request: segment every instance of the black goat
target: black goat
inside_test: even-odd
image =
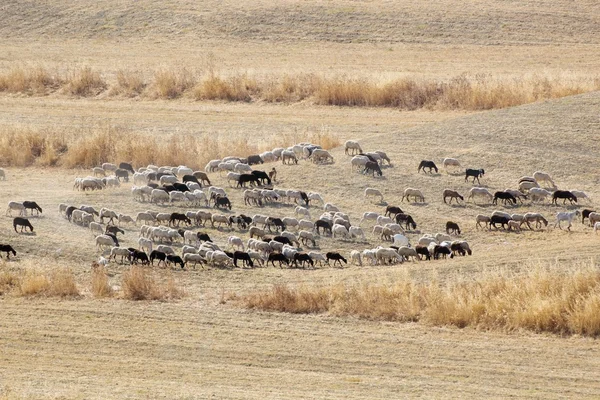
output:
[[[275,266],[275,262],[279,262],[279,266],[281,269],[284,263],[289,266],[289,262],[288,260],[283,254],[279,253],[272,253],[268,255],[267,266],[270,261],[274,268]]]
[[[135,173],[135,171],[131,163],[121,162],[119,165],[119,169],[122,169],[128,171],[133,174]]]
[[[569,200],[571,204],[576,203],[577,203],[577,198],[574,194],[569,191],[563,190],[558,190],[553,193],[552,203],[556,205],[558,199],[563,199],[563,204],[565,204],[566,200]]]
[[[243,262],[242,266],[246,266],[247,265],[252,268],[254,267],[254,264],[251,258],[247,252],[239,251],[235,251],[233,255],[233,262],[235,267],[237,267],[237,261],[240,260]]]
[[[186,223],[187,225],[191,225],[191,219],[184,214],[180,213],[172,213],[169,220],[169,225],[174,225],[176,221],[178,227],[180,223],[182,221]]]
[[[182,269],[184,269],[185,264],[181,257],[177,255],[169,254],[166,256],[166,260],[168,263],[179,264]]]
[[[394,206],[387,206],[386,209],[385,216],[387,216],[392,217],[392,213],[395,217],[395,215],[404,213],[402,209],[400,207]]]
[[[16,252],[12,246],[7,244],[0,244],[0,252],[6,252],[7,259],[10,259],[10,253],[12,252],[14,257],[15,255],[16,257]]]
[[[22,233],[23,229],[27,230],[28,227],[32,233],[34,229],[30,222],[27,218],[20,217],[16,217],[13,221],[13,225],[15,232],[19,233],[17,230],[17,226],[20,226],[21,228],[20,232]]]
[[[406,229],[410,229],[411,225],[413,230],[416,229],[417,225],[413,218],[410,215],[401,213],[402,214],[397,214],[395,218],[396,222],[396,223],[400,224],[404,223]]]
[[[161,261],[166,267],[166,261],[167,255],[163,252],[155,250],[153,250],[150,255],[150,261],[151,265],[154,265],[154,260],[159,260],[158,262],[158,266],[160,266]]]
[[[344,267],[343,266],[341,262],[342,260],[347,265],[347,261],[340,253],[336,252],[327,252],[326,255],[328,265],[330,260],[333,260],[333,266],[335,266],[336,262],[339,263],[340,267]]]
[[[250,173],[255,176],[264,186],[265,182],[267,185],[271,185],[272,182],[270,177],[269,176],[265,171],[255,170]]]
[[[42,208],[34,201],[24,201],[23,204],[26,210],[30,209],[31,211],[31,215],[33,215],[34,210],[36,211],[38,215],[41,213],[42,213]]]
[[[438,173],[438,168],[433,161],[427,160],[422,160],[419,165],[418,170],[419,173],[422,169],[425,174],[425,168],[428,168],[430,174],[432,174],[432,170],[435,170],[436,173]]]
[[[502,200],[503,204],[510,203],[512,202],[515,206],[517,204],[517,200],[514,195],[510,193],[501,191],[497,191],[494,195],[494,200],[493,198],[492,204],[496,205],[499,198],[500,199]]]
[[[294,264],[298,266],[298,262],[302,268],[305,268],[305,264],[309,264],[311,268],[314,267],[314,262],[307,253],[297,253],[295,254],[294,255]]]
[[[446,224],[446,231],[449,235],[450,233],[459,234],[459,236],[461,232],[458,224],[454,222],[450,221],[449,220]]]
[[[105,230],[105,234],[114,234],[115,236],[119,233],[120,233],[124,235],[124,230],[116,226],[112,225],[107,225]]]
[[[475,181],[476,178],[479,185],[480,181],[479,178],[483,176],[485,172],[484,169],[466,169],[465,177],[465,181],[468,181],[468,177],[473,177],[473,184]]]
[[[120,181],[121,179],[122,178],[124,182],[128,182],[129,180],[129,174],[128,170],[122,169],[120,168],[116,170],[115,173],[116,178]]]
[[[317,234],[321,234],[319,230],[320,229],[324,230],[323,231],[323,235],[327,231],[331,236],[332,232],[332,224],[329,222],[325,220],[320,219],[315,222],[315,226],[317,233]]]
[[[247,159],[247,164],[250,165],[263,164],[264,162],[260,156],[258,155],[249,155]]]
[[[370,161],[365,164],[365,166],[363,172],[363,174],[371,173],[373,177],[374,177],[376,173],[379,177],[383,175],[379,165],[376,161]]]

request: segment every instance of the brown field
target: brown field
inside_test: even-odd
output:
[[[582,189],[592,198],[591,209],[600,197],[598,158],[600,93],[594,92],[493,111],[474,112],[475,108],[426,107],[412,112],[396,108],[322,106],[316,97],[281,104],[262,99],[245,102],[208,101],[189,93],[172,101],[152,97],[147,83],[167,79],[159,73],[188,71],[200,79],[212,71],[225,78],[246,75],[265,81],[312,74],[324,79],[364,80],[380,86],[399,79],[447,81],[462,74],[482,74],[503,82],[522,82],[533,77],[549,77],[560,82],[598,82],[600,9],[595,1],[546,1],[464,2],[449,0],[429,4],[334,1],[235,2],[153,1],[63,1],[29,2],[14,0],[2,5],[0,32],[0,84],[9,71],[43,69],[72,80],[46,95],[0,90],[0,162],[8,177],[0,183],[0,202],[35,200],[45,209],[41,217],[31,217],[35,235],[16,235],[10,217],[1,217],[0,243],[10,242],[19,252],[13,262],[0,261],[0,399],[43,398],[336,398],[463,397],[596,398],[600,395],[597,334],[597,306],[597,234],[577,220],[571,233],[553,228],[555,212],[576,207],[525,204],[516,208],[486,205],[444,205],[440,196],[445,187],[465,192],[471,187],[460,174],[417,175],[419,160],[457,157],[466,167],[486,168],[482,185],[492,191],[516,187],[518,178],[538,170],[549,172],[561,189]],[[387,204],[397,204],[414,216],[419,228],[408,236],[413,242],[422,234],[443,231],[446,220],[458,221],[475,254],[444,261],[408,262],[398,266],[328,267],[306,270],[272,268],[155,270],[144,274],[113,262],[102,273],[91,268],[99,253],[88,229],[71,224],[58,214],[58,203],[103,205],[130,215],[147,209],[187,211],[184,206],[161,207],[132,201],[128,183],[115,190],[87,193],[71,190],[74,178],[90,174],[89,166],[103,161],[178,162],[201,168],[212,156],[241,155],[305,140],[339,143],[357,138],[365,150],[385,150],[394,164],[376,179],[352,172],[342,147],[333,147],[334,165],[315,165],[302,159],[297,167],[278,164],[279,187],[316,191],[348,213],[355,224],[364,211],[383,211],[385,206],[363,199],[365,187],[380,188]],[[390,297],[375,313],[362,303],[374,300],[366,290],[344,304],[329,303],[315,314],[259,311],[270,307],[247,300],[279,288],[340,295],[353,288],[397,289],[404,283],[446,291],[443,303],[417,322],[406,322]],[[529,307],[510,323],[463,323],[454,316],[473,297],[465,291],[492,285],[494,277],[506,277]],[[496,208],[510,212],[540,211],[551,222],[548,230],[517,233],[475,230],[474,215],[490,213]],[[241,191],[227,187],[226,179],[215,172],[210,178],[229,192],[236,213],[293,216],[292,206],[244,207]],[[323,251],[371,248],[382,243],[365,226],[367,242],[321,238],[317,246]],[[427,201],[424,205],[399,203],[404,188],[421,188]],[[553,305],[579,305],[577,293],[592,299],[578,318]],[[136,246],[138,227],[126,227],[123,246]],[[562,320],[579,322],[582,329],[552,329]],[[231,232],[206,229],[221,244]],[[107,86],[98,86],[96,71]],[[577,280],[580,292],[568,289]],[[89,66],[90,75],[76,75]],[[313,220],[321,212],[311,207]]]

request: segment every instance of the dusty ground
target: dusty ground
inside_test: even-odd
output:
[[[419,160],[458,157],[465,167],[486,168],[482,185],[493,191],[515,186],[519,177],[541,169],[551,174],[560,188],[585,190],[595,202],[599,197],[598,145],[600,94],[592,94],[486,113],[381,110],[291,105],[201,103],[183,100],[165,102],[94,99],[0,97],[0,123],[41,129],[112,125],[151,135],[178,133],[218,135],[222,140],[252,134],[259,140],[300,131],[325,129],[344,139],[358,139],[366,150],[385,150],[392,159],[393,167],[384,169],[383,180],[350,173],[349,158],[334,148],[335,164],[318,166],[302,160],[299,166],[278,166],[281,187],[317,191],[357,221],[364,211],[382,211],[385,205],[366,201],[361,193],[368,186],[383,190],[386,204],[402,205],[418,222],[418,232],[408,234],[413,242],[420,234],[440,232],[449,218],[459,223],[475,254],[470,257],[389,267],[320,268],[313,271],[273,269],[157,271],[162,279],[172,275],[189,296],[173,303],[95,300],[89,295],[90,263],[98,257],[90,231],[69,223],[56,212],[59,203],[102,205],[130,214],[149,209],[187,210],[183,207],[158,207],[132,201],[128,184],[117,190],[83,194],[72,190],[73,179],[89,171],[7,167],[8,181],[0,181],[0,204],[34,198],[44,209],[44,216],[31,218],[37,235],[15,235],[9,217],[0,217],[0,241],[15,245],[19,257],[1,268],[70,266],[84,295],[78,300],[0,297],[0,398],[334,398],[463,397],[597,398],[600,394],[598,371],[599,348],[596,339],[435,327],[312,316],[262,313],[244,310],[235,297],[279,283],[391,282],[407,275],[420,280],[473,277],[500,268],[517,270],[548,262],[595,261],[597,238],[589,227],[576,223],[571,234],[557,229],[518,233],[475,231],[474,215],[500,209],[510,212],[540,211],[554,224],[553,214],[568,207],[530,204],[514,208],[470,205],[448,206],[440,201],[444,187],[466,192],[470,187],[459,174],[417,175]],[[596,76],[600,64],[598,3],[591,1],[438,2],[414,7],[415,2],[268,2],[78,1],[29,2],[17,0],[0,4],[0,70],[23,64],[65,69],[89,65],[110,75],[121,69],[148,71],[176,66],[204,69],[212,62],[221,72],[346,74],[384,80],[399,76],[444,78],[462,73],[484,73],[500,76],[535,74]],[[317,245],[322,251],[364,249],[381,243],[367,232],[367,243],[322,238]],[[236,212],[292,216],[293,207],[244,208],[239,190],[228,189]],[[399,199],[406,186],[423,190],[426,205],[401,204]],[[110,264],[111,284],[118,285],[125,266]],[[127,227],[124,244],[134,245],[138,227]],[[231,233],[208,229],[220,243]],[[225,179],[213,173],[216,183],[226,187]]]

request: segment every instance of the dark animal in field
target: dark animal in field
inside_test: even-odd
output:
[[[447,204],[451,204],[453,199],[457,201],[456,202],[457,204],[459,199],[463,201],[464,201],[464,197],[461,195],[456,191],[448,189],[443,190],[443,199],[444,203],[447,203],[446,200],[449,196],[450,200]]]
[[[246,174],[241,174],[236,185],[242,187],[246,187],[247,182],[248,184],[249,182],[251,186],[259,186],[261,183],[260,179],[256,176],[253,174],[250,173]]]
[[[309,206],[309,201],[310,201],[306,192],[302,191],[299,191],[299,193],[302,199],[305,203],[306,206]]]
[[[175,225],[179,226],[182,221],[186,223],[187,225],[191,225],[191,219],[184,214],[178,213],[172,213],[169,220],[169,225]]]
[[[434,259],[438,259],[441,257],[445,259],[449,255],[451,259],[452,257],[453,259],[453,254],[450,248],[446,247],[447,246],[436,245],[434,249]]]
[[[156,183],[154,183],[150,182],[152,183],[147,183],[147,187],[148,186],[152,188],[155,189],[159,188],[159,185]]]
[[[201,182],[195,176],[191,175],[184,175],[182,179],[182,182],[185,183],[190,182],[194,182],[201,186]]]
[[[254,264],[251,258],[247,252],[239,251],[235,251],[233,255],[233,262],[235,267],[238,267],[237,262],[239,259],[243,262],[242,266],[246,266],[247,265],[252,268],[253,268]]]
[[[277,172],[274,166],[268,175],[270,179],[274,182],[278,181],[277,180]]]
[[[446,233],[450,234],[452,233],[461,235],[460,234],[461,232],[458,224],[454,222],[450,221],[449,220],[446,224]]]
[[[157,173],[155,172],[151,172],[147,174],[147,179],[150,181],[158,181]]]
[[[128,182],[129,180],[129,173],[127,170],[119,168],[115,171],[115,175],[118,180],[121,181],[122,178],[124,182]]]
[[[215,204],[214,205],[215,208],[228,208],[230,211],[232,208],[230,200],[226,197],[220,196],[216,196],[214,199]]]
[[[162,190],[168,193],[172,192],[170,191],[175,191],[177,190],[173,185],[169,184],[168,185],[164,185],[160,187],[159,187],[156,189]]]
[[[264,184],[271,185],[272,181],[268,174],[265,171],[255,170],[250,173],[255,176],[260,182],[260,183],[264,185]]]
[[[168,263],[171,263],[180,265],[181,268],[184,269],[185,264],[181,257],[177,255],[169,254],[168,254],[166,258]]]
[[[206,182],[206,184],[210,186],[211,184],[211,183],[206,173],[202,171],[195,171],[192,175],[202,182],[202,183]]]
[[[158,266],[160,266],[161,261],[166,267],[166,261],[167,255],[163,252],[155,250],[153,250],[150,255],[150,261],[151,265],[154,265],[154,261],[158,259]]]
[[[290,245],[291,247],[292,243],[291,240],[289,238],[282,236],[275,236],[272,240],[280,243]]]
[[[426,260],[431,260],[431,255],[427,247],[425,246],[416,246],[415,249],[421,260],[423,258],[420,256],[424,256]]]
[[[582,224],[584,224],[584,220],[589,217],[590,214],[596,212],[595,210],[584,209],[582,212]]]
[[[115,236],[119,233],[123,234],[124,236],[124,230],[116,226],[112,225],[107,225],[105,230],[105,234],[109,234],[110,233],[115,235]]]
[[[339,263],[340,267],[344,267],[343,266],[341,262],[342,260],[347,265],[347,261],[340,253],[336,252],[327,252],[326,255],[328,265],[330,260],[333,260],[333,266],[335,266],[336,262]]]
[[[143,266],[149,264],[149,262],[148,255],[143,251],[133,248],[128,248],[128,250],[130,254],[129,260],[130,264],[137,264],[139,260]]]
[[[402,214],[397,214],[395,218],[396,222],[397,223],[401,225],[404,224],[406,228],[406,229],[410,229],[411,225],[413,230],[416,229],[417,225],[413,218],[410,215],[401,213]]]
[[[212,241],[207,233],[198,232],[197,235],[198,240],[202,242],[211,242],[212,244]]]
[[[172,184],[173,188],[175,188],[175,190],[183,192],[189,192],[190,190],[187,185],[184,184],[186,183],[179,183],[177,182]]]
[[[425,174],[425,168],[428,168],[430,174],[432,174],[432,170],[435,170],[436,173],[438,173],[438,168],[433,161],[427,160],[422,160],[419,165],[418,170],[419,173],[422,169]]]
[[[128,171],[133,174],[135,173],[135,171],[131,163],[121,162],[119,165],[119,169],[122,169]]]
[[[263,164],[264,162],[260,156],[258,155],[249,155],[247,159],[247,164],[250,165]]]
[[[268,255],[267,266],[270,261],[274,268],[275,266],[275,262],[279,262],[279,266],[281,269],[284,263],[289,266],[289,262],[288,260],[283,254],[279,253],[272,253]]]
[[[577,203],[577,198],[574,194],[569,191],[563,190],[558,190],[553,193],[552,203],[556,205],[558,199],[563,199],[563,204],[565,204],[566,200],[570,200],[570,204]]]
[[[31,224],[27,218],[20,217],[16,217],[13,221],[13,225],[15,232],[19,233],[17,230],[17,226],[20,226],[20,232],[22,233],[25,228],[26,232],[28,227],[32,233],[34,230],[33,226]]]
[[[73,211],[77,209],[77,208],[73,206],[70,206],[65,210],[65,214],[68,220],[71,221]]]
[[[364,167],[363,174],[366,174],[371,173],[373,177],[374,177],[376,173],[379,177],[383,175],[379,165],[376,161],[370,161],[366,163]]]
[[[458,255],[465,256],[466,254],[471,255],[472,255],[472,250],[471,252],[470,247],[467,251],[460,242],[455,242],[451,244],[450,248],[454,255]]]
[[[265,228],[267,228],[272,233],[271,226],[274,226],[276,231],[283,231],[287,228],[286,227],[285,223],[280,218],[269,217],[266,221]]]
[[[494,200],[493,198],[492,204],[496,205],[499,198],[500,199],[501,199],[503,204],[511,203],[515,205],[517,204],[517,199],[510,193],[505,192],[501,191],[497,191],[494,195]]]
[[[295,254],[294,255],[294,264],[296,265],[300,264],[301,268],[305,268],[307,263],[311,268],[314,268],[314,262],[307,253],[297,253]]]
[[[357,155],[363,156],[368,158],[370,162],[374,162],[377,163],[377,161],[372,155],[366,154],[361,152]]]
[[[323,235],[327,231],[331,236],[332,232],[332,224],[329,222],[325,220],[320,219],[315,222],[315,228],[317,232],[317,234],[321,234],[320,229],[324,230],[323,231]]]
[[[496,215],[492,215],[490,219],[490,226],[492,226],[496,229],[498,229],[497,224],[500,224],[503,229],[506,229],[507,225],[508,225],[509,219],[503,216]]]
[[[111,237],[116,247],[118,247],[120,246],[117,236],[116,238],[116,234],[109,232],[108,232],[104,235]]]
[[[233,223],[237,224],[238,228],[241,229],[245,229],[251,224],[252,220],[253,219],[249,217],[242,214],[238,216],[231,216],[229,219],[230,225],[235,224]]]
[[[12,246],[7,244],[0,244],[0,252],[6,252],[6,255],[7,259],[10,259],[10,253],[13,253],[13,256],[16,256],[16,252]]]
[[[386,209],[385,216],[390,216],[388,217],[392,218],[392,213],[395,217],[395,215],[404,213],[402,209],[400,207],[394,206],[387,206]]]
[[[466,169],[465,178],[465,182],[468,181],[468,178],[471,177],[473,178],[473,183],[474,183],[476,179],[479,185],[480,181],[479,178],[483,176],[485,172],[484,169]]]
[[[27,210],[31,210],[31,215],[33,215],[34,210],[38,215],[42,213],[42,207],[41,207],[37,205],[39,204],[34,201],[25,201],[24,200],[23,205],[25,208],[25,214],[27,214]]]

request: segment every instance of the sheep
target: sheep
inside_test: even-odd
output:
[[[217,228],[220,228],[223,223],[229,227],[229,228],[233,227],[227,216],[222,214],[213,214],[211,220],[211,226],[215,228],[215,223],[219,224]]]
[[[315,149],[312,153],[310,157],[312,159],[313,163],[326,163],[328,162],[333,163],[334,159],[332,155],[326,150],[322,149]]]
[[[338,224],[334,224],[332,227],[332,237],[335,238],[341,235],[341,236],[345,238],[349,238],[349,232],[347,228],[343,225]]]
[[[447,173],[449,169],[449,167],[453,167],[454,169],[462,167],[459,161],[457,159],[453,158],[444,158],[442,161],[442,165],[444,169],[445,169]]]
[[[360,266],[364,265],[362,263],[361,254],[360,252],[356,250],[352,250],[350,254],[350,262],[359,266]]]
[[[152,252],[153,244],[152,240],[147,239],[142,237],[138,238],[138,244],[140,247],[140,249],[144,250],[144,249],[149,253],[151,253]]]
[[[368,221],[377,221],[375,220],[381,215],[375,212],[365,212],[359,222],[359,226],[361,225],[363,221],[367,220]]]
[[[360,155],[356,156],[354,156],[351,160],[351,169],[353,170],[360,171],[364,170],[366,164],[371,161],[368,157]]]
[[[264,152],[259,155],[260,157],[264,163],[276,161],[278,157],[273,154],[273,152],[267,151],[265,152]]]
[[[192,175],[194,171],[188,167],[186,166],[179,166],[174,170],[175,175],[181,178],[186,175]]]
[[[588,214],[589,222],[590,226],[593,226],[595,223],[600,221],[600,213],[594,212],[592,212]]]
[[[307,208],[300,206],[296,206],[295,209],[295,214],[296,216],[300,216],[307,217],[309,220],[311,217],[309,210]]]
[[[395,222],[389,217],[382,216],[378,216],[376,220],[377,224],[380,225],[391,224]]]
[[[183,192],[175,190],[176,191],[173,191],[169,192],[168,196],[169,198],[169,202],[172,203],[176,201],[184,201],[187,199],[186,198]]]
[[[315,224],[311,221],[303,219],[298,221],[298,226],[296,227],[300,230],[303,230],[314,231],[315,227]]]
[[[106,178],[102,178],[102,182],[104,185],[104,187],[109,188],[119,187],[120,186],[120,182],[118,178],[116,177],[108,177]]]
[[[437,233],[434,237],[439,244],[439,242],[448,241],[452,241],[453,239],[452,237],[447,234],[441,233]]]
[[[508,220],[512,220],[512,215],[505,212],[496,210],[494,211],[493,212],[491,216],[493,216],[491,217],[497,216],[505,218]]]
[[[375,256],[377,260],[381,265],[393,264],[395,260],[397,262],[402,263],[403,261],[402,257],[397,253],[395,249],[391,248],[378,248],[375,252]]]
[[[522,192],[518,190],[512,189],[505,189],[504,192],[510,194],[522,204],[523,204],[523,199],[527,199],[527,195]]]
[[[118,214],[115,212],[111,210],[106,208],[102,208],[100,211],[99,216],[101,224],[102,223],[104,223],[104,218],[109,218],[108,224],[109,223],[114,223],[114,218],[118,218]]]
[[[419,256],[416,250],[413,248],[405,246],[403,246],[398,248],[397,253],[401,256],[406,260],[408,261],[409,257],[413,257],[414,261],[418,261],[419,260]]]
[[[520,232],[521,230],[521,223],[518,221],[517,221],[512,220],[508,221],[508,229],[506,230],[512,231],[510,230],[515,230],[516,232]]]
[[[383,233],[384,227],[385,226],[379,225],[374,225],[372,230],[372,234],[375,235],[381,235]]]
[[[580,210],[575,210],[577,211],[565,212],[558,212],[556,215],[557,220],[554,226],[555,229],[557,225],[562,231],[561,223],[563,221],[567,221],[568,223],[567,229],[569,232],[572,225],[572,222],[575,217],[580,215]],[[591,217],[590,220],[591,222]]]
[[[240,247],[243,252],[245,250],[243,241],[242,240],[242,239],[236,236],[229,236],[228,239],[228,245],[231,246],[232,250],[237,248],[238,250]]]
[[[88,226],[91,232],[94,236],[94,237],[100,235],[104,234],[104,230],[103,226],[100,223],[92,222]]]
[[[570,190],[571,193],[579,200],[585,199],[589,202],[587,203],[591,203],[591,201],[587,194],[585,192],[578,190]]]
[[[105,177],[106,175],[105,171],[103,168],[99,167],[95,167],[91,169],[94,177],[100,176],[101,177]]]
[[[550,175],[544,172],[540,171],[536,171],[535,173],[534,171],[533,177],[538,184],[542,182],[550,183],[549,184],[552,189],[556,189],[556,186]]]
[[[5,215],[9,215],[12,216],[12,211],[19,211],[18,215],[23,216],[27,213],[26,212],[24,204],[22,203],[12,201],[8,203],[8,207],[6,211]]]
[[[171,217],[171,213],[158,213],[156,216],[156,221],[158,224],[167,223],[170,221]]]
[[[114,164],[110,163],[103,163],[102,166],[101,166],[104,171],[109,171],[113,172],[117,170],[118,168],[118,166]]]
[[[194,269],[199,262],[202,266],[205,262],[204,258],[201,255],[192,253],[183,253],[182,255],[184,263],[189,265],[189,263],[193,263]]]
[[[363,231],[360,227],[351,226],[349,229],[349,234],[351,238],[361,238],[362,240],[366,240],[365,235]]]
[[[364,192],[364,194],[365,198],[372,197],[379,197],[379,202],[382,203],[384,202],[384,198],[382,194],[378,189],[372,188],[366,188]]]
[[[327,260],[325,256],[318,252],[312,251],[308,253],[309,257],[316,263],[317,261],[321,267],[323,264],[323,262],[327,262]]]
[[[418,239],[418,245],[423,246],[428,246],[432,243],[438,243],[436,239],[434,237],[427,235],[425,235]]]
[[[307,242],[311,242],[313,247],[316,247],[316,243],[315,236],[312,232],[308,231],[301,230],[298,234],[299,240],[302,241],[305,246],[307,246]]]
[[[153,189],[151,193],[151,200],[149,200],[153,203],[160,203],[164,204],[169,201],[169,194],[163,190],[157,189]]]
[[[135,221],[136,223],[143,222],[150,222],[154,223],[156,220],[156,218],[151,214],[147,212],[139,212],[136,216]]]
[[[100,190],[104,188],[105,188],[105,186],[104,182],[96,178],[76,178],[80,180],[79,181],[78,183],[77,179],[75,186],[76,188],[82,191],[91,190]]]
[[[532,187],[534,188],[529,189],[529,195],[531,196],[531,200],[534,202],[542,201],[552,196],[552,192],[548,191],[548,190],[537,187]]]
[[[362,149],[357,141],[351,140],[349,140],[345,142],[345,154],[347,155],[351,155],[363,153]]]
[[[115,243],[112,237],[107,235],[98,235],[100,236],[96,236],[95,240],[96,246],[102,249],[103,247],[107,247],[112,248],[115,244]]]
[[[282,221],[286,227],[286,229],[289,228],[294,227],[292,228],[297,228],[299,224],[299,222],[296,218],[286,217],[282,219]]]
[[[282,163],[285,164],[292,164],[290,163],[298,164],[298,160],[295,153],[292,151],[288,150],[284,150],[281,154]]]
[[[390,159],[385,152],[380,150],[376,150],[375,152],[371,153],[366,153],[369,154],[373,154],[373,153],[378,155],[381,163],[383,165],[385,161],[386,162],[388,163],[388,166],[391,166],[391,161]]]
[[[393,224],[385,224],[384,227],[390,229],[394,234],[399,233],[403,233],[404,231],[404,230],[401,225],[396,223],[391,223]]]
[[[116,258],[117,256],[121,256],[121,264],[123,264],[125,258],[130,258],[130,253],[128,249],[113,246],[110,252],[109,259],[112,258],[116,263]]]
[[[494,196],[485,188],[478,187],[474,187],[469,190],[467,198],[467,201],[473,200],[475,203],[474,199],[476,196],[479,197],[485,197],[489,199],[489,201],[492,201]]]
[[[464,201],[464,197],[461,195],[456,191],[449,189],[445,189],[443,192],[443,201],[446,205],[446,200],[449,196],[450,198],[449,204],[451,204],[453,199],[455,199],[457,204],[459,201],[459,199]]]
[[[282,232],[281,232],[280,236],[288,239],[291,243],[296,245],[298,248],[300,246],[298,239],[294,233],[288,231],[284,231]]]
[[[159,245],[156,247],[156,251],[165,253],[166,254],[175,254],[175,253],[174,249],[170,246],[164,245]]]
[[[421,202],[425,202],[424,196],[420,190],[412,188],[406,188],[404,192],[403,196],[401,200],[403,202],[405,197],[409,203],[410,201],[410,196],[413,196],[415,202],[419,201]]]
[[[177,183],[178,181],[177,177],[173,175],[164,175],[160,177],[159,182],[161,185],[165,185],[170,184]]]
[[[205,167],[205,172],[215,172],[218,168],[218,167],[221,162],[221,160],[210,160]]]
[[[130,223],[135,224],[135,222],[133,218],[131,216],[119,213],[117,216],[118,220],[118,226],[121,226],[121,224]]]
[[[324,206],[324,210],[330,212],[338,212],[340,211],[339,208],[334,205],[330,203],[326,203]]]
[[[519,183],[518,188],[519,191],[524,192],[531,190],[533,188],[538,188],[540,187],[538,183],[535,181],[527,181],[527,180]]]
[[[322,197],[319,193],[311,192],[310,191],[307,195],[309,200],[309,203],[316,202],[318,202],[321,206],[325,204],[325,203]]]
[[[94,222],[94,218],[93,214],[87,213],[84,212],[81,218],[81,224],[84,226],[89,225],[90,223]]]
[[[594,232],[596,235],[599,228],[600,230],[600,222],[596,222],[594,225]]]
[[[530,223],[531,222],[536,222],[536,229],[540,229],[542,224],[544,224],[544,226],[548,226],[548,221],[541,215],[542,214],[529,212],[523,215],[523,221],[521,222],[521,226],[524,222],[527,225],[529,229],[532,229]]]
[[[482,228],[481,227],[481,223],[484,223],[485,227],[489,229],[490,225],[491,218],[488,216],[480,214],[479,213],[476,217],[476,229]]]

